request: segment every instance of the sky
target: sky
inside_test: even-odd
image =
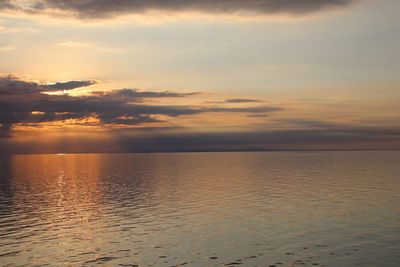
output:
[[[0,153],[63,153],[270,150],[351,150],[400,149],[400,23],[398,19],[399,1],[387,0],[152,0],[145,1],[132,0],[0,0]]]

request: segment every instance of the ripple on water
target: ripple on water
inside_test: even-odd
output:
[[[87,155],[65,155],[61,157],[49,155],[15,156],[7,160],[0,160],[0,263],[5,266],[58,265],[89,266],[101,264],[108,266],[282,266],[400,266],[398,255],[400,247],[400,206],[400,152],[315,152],[309,153],[238,153]]]

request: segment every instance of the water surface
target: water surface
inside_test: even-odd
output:
[[[101,264],[108,266],[302,266],[400,266],[400,152],[272,152],[268,153],[214,153],[63,155],[21,155],[0,158],[0,266],[93,266]]]

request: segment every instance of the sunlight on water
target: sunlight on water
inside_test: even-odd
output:
[[[39,155],[17,156],[0,159],[0,266],[58,266],[90,266],[101,264],[108,266],[224,266],[400,266],[400,152],[299,152],[295,153],[208,153],[84,155]]]

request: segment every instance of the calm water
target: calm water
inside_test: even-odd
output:
[[[100,264],[107,266],[237,266],[339,266],[400,266],[400,152],[341,152],[303,153],[234,153],[87,155],[42,155],[16,156],[0,159],[0,266],[92,266]]]

